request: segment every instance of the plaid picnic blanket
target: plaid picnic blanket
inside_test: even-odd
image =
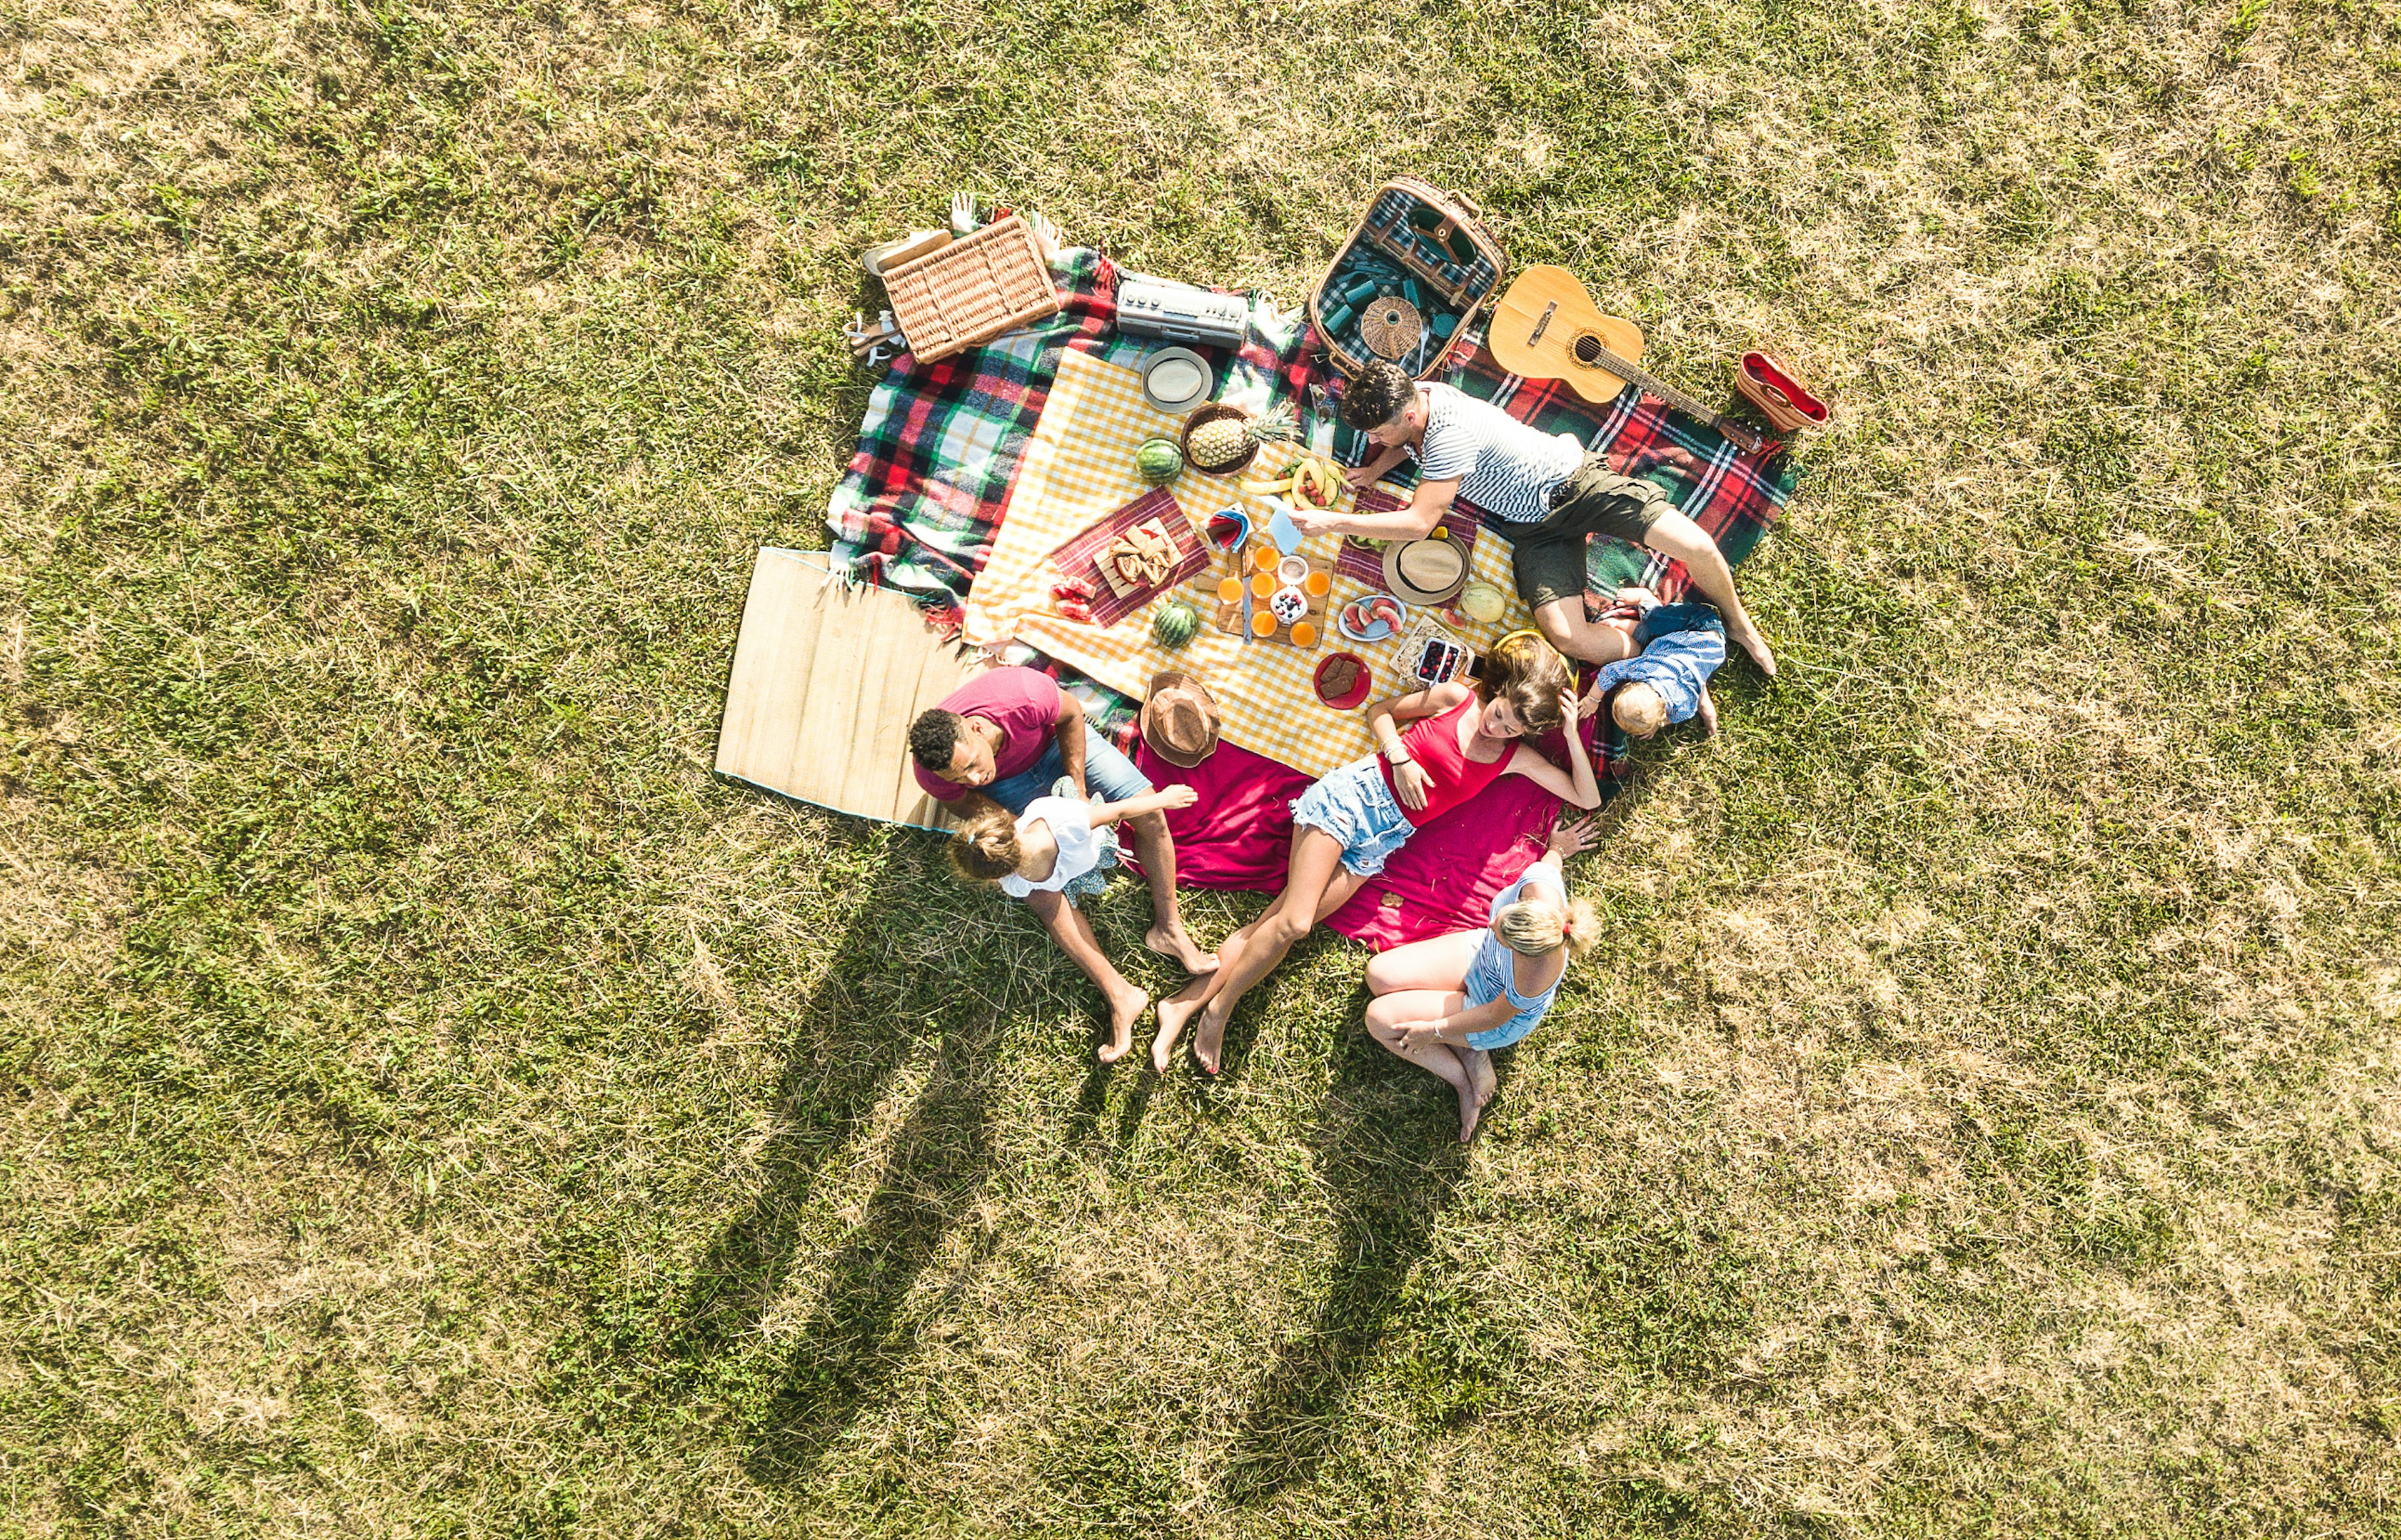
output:
[[[958,625],[963,598],[982,566],[1061,360],[1070,351],[1130,359],[1147,344],[1113,335],[1118,269],[1097,252],[1063,252],[1056,268],[1063,309],[1048,321],[928,366],[899,359],[871,394],[858,450],[830,502],[828,517],[837,571],[910,593],[938,617]],[[1664,443],[1681,444],[1704,463],[1701,474],[1688,479],[1663,466],[1649,472],[1739,566],[1791,495],[1795,474],[1788,460],[1763,464],[1738,454],[1715,430],[1669,413],[1630,388],[1605,410],[1585,401],[1560,381],[1528,381],[1502,371],[1482,348],[1479,334],[1448,381],[1548,433],[1568,433],[1621,459]],[[1271,300],[1254,296],[1252,334],[1233,355],[1203,349],[1228,385],[1220,394],[1255,406],[1338,383],[1308,328],[1280,317]],[[1042,668],[1082,700],[1097,727],[1123,748],[1132,743],[1139,704],[1022,643],[1011,643],[1001,660]],[[1588,557],[1587,588],[1602,595],[1626,584],[1641,584],[1672,599],[1685,585],[1681,566],[1618,542],[1595,539]],[[1600,769],[1613,777],[1626,773],[1628,745],[1614,734],[1603,742]],[[1365,459],[1364,437],[1338,427],[1334,447],[1346,462]],[[1406,484],[1413,474],[1406,465],[1392,479]]]
[[[1094,626],[1112,626],[1159,596],[1199,574],[1210,563],[1211,550],[1172,494],[1156,487],[1118,509],[1114,515],[1070,538],[1050,555],[1050,566],[1062,577],[1085,583],[1091,592],[1090,610]],[[1155,519],[1179,552],[1174,565],[1163,579],[1120,594],[1100,570],[1099,562],[1108,547],[1142,523]]]
[[[906,591],[940,621],[956,626],[963,598],[983,565],[1029,439],[1068,351],[1132,359],[1151,344],[1116,336],[1118,268],[1096,251],[1070,248],[1053,267],[1063,307],[1050,318],[929,365],[902,354],[871,393],[857,450],[829,502],[833,569],[851,579]],[[1291,393],[1301,372],[1305,326],[1281,317],[1270,299],[1253,296],[1251,333],[1240,350],[1200,349],[1227,384],[1219,397],[1240,400]]]
[[[1562,380],[1528,380],[1503,371],[1485,349],[1480,327],[1457,355],[1464,361],[1447,374],[1447,382],[1472,396],[1489,401],[1545,433],[1568,433],[1620,464],[1645,461],[1651,450],[1681,446],[1702,463],[1698,475],[1687,476],[1663,465],[1641,472],[1667,491],[1669,500],[1711,536],[1731,566],[1740,566],[1787,503],[1798,478],[1790,459],[1744,455],[1717,430],[1667,409],[1631,385],[1605,408],[1587,402]],[[1587,602],[1625,585],[1643,585],[1673,602],[1689,583],[1681,564],[1618,541],[1596,537],[1587,548]],[[1336,431],[1338,458],[1354,464],[1373,452],[1363,435],[1342,426]],[[1387,480],[1413,486],[1415,463],[1406,461]]]

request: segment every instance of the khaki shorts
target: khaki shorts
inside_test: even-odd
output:
[[[1586,583],[1585,545],[1588,535],[1602,534],[1639,545],[1658,519],[1676,511],[1654,482],[1612,473],[1602,455],[1593,452],[1554,492],[1551,513],[1538,525],[1515,527],[1513,570],[1517,591],[1534,611],[1556,599],[1582,599]]]

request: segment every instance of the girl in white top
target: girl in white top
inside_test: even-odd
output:
[[[1079,912],[1081,899],[1102,892],[1122,857],[1114,829],[1118,822],[1152,812],[1186,808],[1197,803],[1198,791],[1190,785],[1173,785],[1120,802],[1087,801],[1073,794],[1073,783],[1063,777],[1050,796],[1035,799],[1015,818],[997,805],[959,824],[950,850],[954,866],[970,880],[997,884],[1005,893],[1021,900],[1037,891],[1062,894],[1086,943],[1097,950],[1097,942]],[[1130,1047],[1132,1021],[1128,1019],[1114,1040],[1098,1051],[1103,1063],[1115,1063]]]
[[[1373,995],[1365,1024],[1379,1045],[1444,1079],[1457,1093],[1461,1117],[1460,1142],[1468,1142],[1497,1086],[1489,1052],[1520,1040],[1547,1013],[1571,957],[1585,954],[1597,941],[1597,916],[1588,901],[1568,897],[1560,862],[1592,844],[1590,821],[1557,828],[1544,855],[1491,901],[1489,926],[1414,942],[1379,954],[1367,964],[1366,982]]]

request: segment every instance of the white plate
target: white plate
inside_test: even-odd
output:
[[[1350,605],[1343,605],[1334,611],[1338,631],[1353,641],[1371,644],[1387,639],[1397,633],[1398,627],[1392,623],[1379,621],[1363,630],[1354,630],[1343,616]],[[1389,595],[1366,595],[1352,603],[1361,603],[1378,597],[1389,598],[1400,609],[1402,625],[1406,625],[1409,609]]]
[[[1204,357],[1186,348],[1167,348],[1147,355],[1141,365],[1142,388],[1146,402],[1156,410],[1168,413],[1181,413],[1205,403],[1216,384],[1214,371]],[[1165,385],[1167,377],[1186,375],[1187,390],[1170,392],[1154,386],[1153,374],[1162,375],[1159,385]]]

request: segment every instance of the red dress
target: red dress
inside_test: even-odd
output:
[[[1499,758],[1488,763],[1468,760],[1459,745],[1457,728],[1461,714],[1483,705],[1473,695],[1447,711],[1412,722],[1402,733],[1403,747],[1428,778],[1425,806],[1414,810],[1399,796],[1391,763],[1379,756],[1380,773],[1404,816],[1413,827],[1421,827],[1475,796],[1502,774],[1514,755],[1516,744],[1507,744]]]

